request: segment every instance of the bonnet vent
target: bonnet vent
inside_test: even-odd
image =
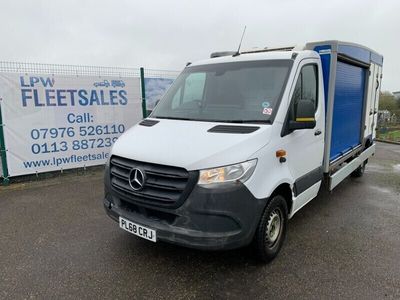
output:
[[[151,127],[158,123],[159,123],[159,121],[147,119],[146,119],[142,121],[138,124],[140,125],[148,127]]]
[[[261,127],[255,126],[242,126],[224,125],[218,125],[208,130],[208,132],[219,133],[223,133],[242,134],[246,134],[251,133],[259,129]]]

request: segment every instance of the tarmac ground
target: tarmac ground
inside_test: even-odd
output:
[[[253,258],[250,248],[221,252],[205,252],[188,249],[164,243],[154,243],[138,238],[118,228],[118,224],[107,217],[102,207],[103,187],[102,171],[90,172],[84,175],[67,175],[36,182],[14,184],[0,189],[0,299],[66,299],[92,299],[96,298],[135,299],[222,299],[324,299],[328,298],[361,299],[400,299],[400,145],[378,143],[376,155],[369,162],[362,178],[348,178],[331,193],[323,191],[290,220],[287,238],[279,256],[270,264],[262,265]]]

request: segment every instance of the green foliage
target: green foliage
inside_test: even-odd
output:
[[[394,95],[389,92],[383,92],[380,94],[379,109],[380,110],[387,110],[392,112],[400,109],[400,101],[396,100],[394,96]]]
[[[400,130],[392,130],[394,131],[389,131],[385,133],[380,133],[378,130],[377,135],[377,136],[379,139],[393,141],[400,142]]]

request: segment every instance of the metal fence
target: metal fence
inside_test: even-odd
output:
[[[4,178],[7,179],[8,175],[7,165],[6,156],[6,150],[4,136],[4,132],[3,128],[4,124],[3,123],[1,105],[2,100],[0,97],[0,178]]]
[[[81,65],[53,64],[14,62],[10,62],[0,61],[0,73],[16,73],[28,75],[36,74],[37,75],[56,75],[79,76],[103,76],[140,78],[141,82],[142,108],[143,115],[145,118],[154,106],[156,101],[155,99],[159,99],[172,82],[178,75],[180,71],[138,68],[116,67],[93,66]],[[4,139],[2,115],[1,110],[1,97],[0,99],[0,178],[3,178],[3,184],[8,184],[8,176],[6,156],[6,147]],[[153,86],[146,86],[146,82],[151,83]],[[146,102],[152,103],[149,107]]]
[[[181,71],[163,70],[148,69],[144,69],[144,77],[147,78],[165,78],[174,79],[178,76]]]
[[[144,113],[145,116],[148,116],[154,108],[157,103],[176,77],[179,75],[179,71],[156,70],[148,69],[143,69],[143,74],[141,77],[145,79],[142,82],[143,85],[142,90],[143,92],[142,97],[146,105],[146,110]]]
[[[57,64],[26,63],[18,62],[4,62],[0,61],[0,72],[18,73],[31,74],[46,74],[53,75],[57,74],[61,75],[84,76],[105,76],[128,77],[139,77],[140,73],[140,69],[138,68],[109,67],[95,66],[75,65]]]
[[[386,110],[379,111],[378,115],[377,132],[377,138],[383,140],[395,142],[400,142],[400,109],[390,111]]]

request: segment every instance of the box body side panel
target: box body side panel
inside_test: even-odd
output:
[[[367,70],[363,68],[338,61],[337,66],[335,88],[335,93],[331,142],[330,157],[331,161],[337,158],[361,144],[363,111],[364,105],[365,82]]]

